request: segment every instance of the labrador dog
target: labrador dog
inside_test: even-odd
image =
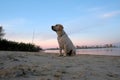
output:
[[[52,30],[56,32],[58,36],[57,38],[60,50],[60,56],[69,56],[76,55],[76,50],[72,42],[69,37],[68,37],[66,33],[63,29],[64,28],[63,25],[59,24],[55,24],[57,25],[51,26]],[[62,53],[62,51],[63,49],[64,53]]]

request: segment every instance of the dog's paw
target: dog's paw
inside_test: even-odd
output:
[[[59,57],[62,57],[63,55],[64,54],[60,54]]]

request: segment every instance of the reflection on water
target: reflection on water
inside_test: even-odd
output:
[[[116,57],[116,55],[119,56],[120,56],[120,48],[100,48],[98,49],[76,49],[77,54],[88,54],[101,55],[115,55]],[[59,53],[59,50],[45,50],[45,52],[52,53]]]

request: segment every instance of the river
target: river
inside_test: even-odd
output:
[[[107,55],[120,56],[120,48],[99,48],[97,49],[76,49],[76,53],[79,54],[86,54],[99,55]],[[59,53],[59,50],[45,50],[45,52],[50,53]]]

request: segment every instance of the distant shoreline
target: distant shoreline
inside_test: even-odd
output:
[[[114,48],[120,48],[120,47],[98,47],[100,48],[94,47],[90,47],[86,48],[75,48],[78,49],[102,49],[107,48],[105,49],[109,48],[107,49]],[[43,49],[46,50],[59,50],[59,48],[46,48],[48,49]]]

